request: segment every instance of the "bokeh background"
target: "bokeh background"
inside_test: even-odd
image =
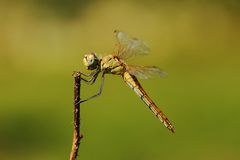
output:
[[[160,123],[127,85],[123,81],[121,77],[109,75],[106,78],[102,96],[81,105],[81,130],[84,135],[80,148],[80,159],[89,160],[103,159],[126,160],[156,160],[160,159],[195,160],[236,160],[240,159],[240,96],[240,69],[240,2],[236,0],[198,0],[171,1],[143,0],[139,1],[61,0],[0,0],[0,7],[0,160],[63,160],[68,159],[71,148],[73,128],[73,84],[72,71],[79,70],[87,72],[82,63],[83,54],[94,51],[101,55],[112,53],[116,41],[112,33],[116,29],[124,31],[135,37],[145,40],[151,48],[151,55],[137,58],[128,63],[144,65],[156,65],[169,73],[166,78],[155,77],[148,80],[139,80],[152,98],[168,116],[176,128],[176,134],[172,134]],[[89,86],[82,84],[81,97],[87,97],[97,92],[100,84],[99,80],[95,85]]]

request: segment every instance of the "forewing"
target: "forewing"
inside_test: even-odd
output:
[[[130,36],[123,32],[117,31],[118,30],[114,31],[116,38],[118,42],[117,46],[117,50],[115,51],[117,56],[122,59],[125,60],[137,55],[144,55],[148,54],[150,50],[148,46],[142,41],[138,39],[130,37]]]
[[[151,77],[155,75],[162,76],[160,77],[164,77],[168,74],[157,67],[155,66],[136,66],[128,65],[127,68],[127,70],[130,74],[142,79],[146,79]]]

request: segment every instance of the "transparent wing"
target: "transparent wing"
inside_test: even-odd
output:
[[[130,36],[123,32],[121,32],[117,30],[114,31],[114,32],[118,42],[117,46],[117,50],[115,52],[116,55],[120,58],[124,60],[128,59],[136,55],[144,55],[148,54],[150,50],[148,46],[142,41],[138,39],[130,37]]]
[[[138,66],[128,65],[127,68],[127,70],[130,74],[142,79],[147,79],[155,75],[162,76],[160,77],[164,77],[168,74],[157,67],[155,66]]]

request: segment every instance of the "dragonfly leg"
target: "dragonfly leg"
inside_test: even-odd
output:
[[[91,74],[85,74],[80,72],[80,74],[82,74],[86,76],[91,77],[89,80],[82,77],[80,78],[86,83],[92,85],[96,80],[98,76],[99,72],[100,71],[95,71],[93,72],[89,73]]]
[[[96,74],[97,71],[94,71],[89,74],[84,73],[80,71],[79,72],[80,74],[86,77],[91,77],[95,74]]]
[[[104,81],[104,72],[102,75],[102,80],[99,91],[98,93],[90,97],[79,101],[78,103],[81,103],[89,100],[96,97],[100,96],[102,92]]]

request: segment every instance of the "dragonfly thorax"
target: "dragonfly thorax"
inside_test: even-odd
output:
[[[84,55],[83,62],[83,63],[87,68],[88,70],[92,70],[96,69],[99,65],[99,59],[95,53],[92,53]]]
[[[100,64],[101,70],[105,72],[105,73],[109,73],[117,75],[122,75],[125,71],[125,65],[126,65],[124,61],[120,59],[116,56],[110,54],[110,55],[105,56],[101,59]]]

